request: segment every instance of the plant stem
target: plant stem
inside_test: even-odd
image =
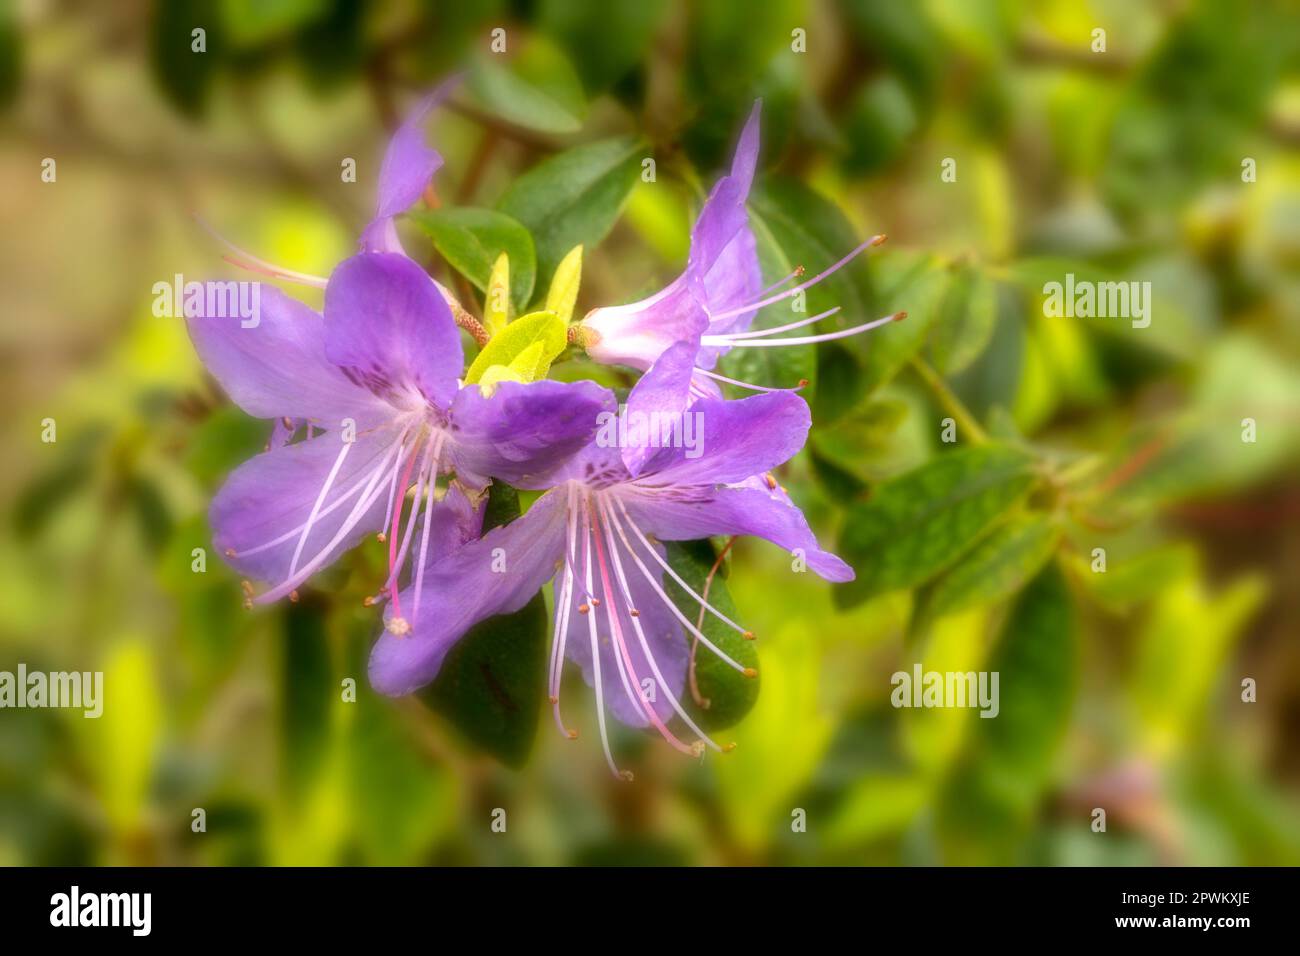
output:
[[[988,442],[988,437],[983,428],[941,377],[921,357],[912,357],[911,365],[940,403],[956,422],[959,428],[968,435],[972,444],[983,444]]]

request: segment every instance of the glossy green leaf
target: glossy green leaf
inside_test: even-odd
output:
[[[996,602],[1013,594],[1040,569],[1052,554],[1060,538],[1060,529],[1049,516],[1041,513],[1031,513],[1014,517],[994,529],[953,566],[933,583],[920,616],[930,618],[960,611],[977,604]]]
[[[1077,654],[1076,622],[1071,597],[1061,573],[1055,564],[1049,564],[1038,574],[1017,599],[995,645],[988,669],[999,674],[999,712],[996,718],[978,718],[978,761],[989,775],[999,779],[1006,793],[1028,796],[1051,770],[1051,760],[1069,722]]]
[[[548,158],[517,179],[498,203],[498,209],[520,221],[532,234],[536,245],[538,273],[551,276],[561,259],[576,245],[583,245],[589,250],[601,241],[616,221],[637,179],[646,145],[631,136],[582,145]]]
[[[933,365],[940,374],[951,375],[967,369],[988,345],[992,337],[997,317],[997,286],[986,274],[968,262],[955,270],[941,300],[937,316],[930,333],[930,351]]]
[[[214,77],[223,52],[223,22],[216,0],[174,0],[156,5],[151,26],[150,59],[154,75],[167,99],[180,111],[190,117],[198,117],[205,111]],[[205,29],[205,52],[194,52],[192,31],[197,28]]]
[[[701,644],[694,648],[694,685],[698,698],[691,687],[689,675],[683,701],[687,709],[705,731],[722,729],[738,723],[753,706],[758,698],[760,679],[745,677]],[[726,585],[724,565],[714,574],[705,593],[705,583],[716,560],[716,551],[708,540],[688,542],[671,542],[666,545],[668,563],[693,590],[730,619],[739,622],[738,613]],[[696,624],[709,640],[743,666],[758,669],[758,658],[755,643],[709,613],[702,613],[700,604],[669,576],[664,578],[665,589],[688,620]],[[696,640],[690,635],[685,635],[688,642]]]
[[[572,133],[580,130],[588,110],[581,81],[565,54],[546,38],[533,36],[523,42],[518,53],[508,56],[486,53],[476,59],[470,69],[467,86],[491,112],[516,125],[549,133]]]
[[[494,210],[470,207],[412,212],[411,217],[431,238],[439,253],[477,288],[486,293],[494,265],[502,252],[509,257],[511,299],[517,310],[523,310],[532,295],[536,272],[536,253],[532,237],[524,226],[510,216]]]
[[[839,554],[856,569],[857,579],[836,589],[836,600],[841,607],[851,606],[882,592],[921,584],[956,561],[1011,508],[1023,498],[1033,483],[1033,459],[1023,452],[1002,446],[988,445],[948,452],[920,467],[880,485],[866,502],[849,511],[839,542]]]
[[[488,752],[510,767],[521,767],[530,752],[537,728],[544,691],[547,639],[549,624],[541,592],[517,613],[490,618],[473,627],[451,648],[435,681],[419,695],[429,706],[449,720],[467,740]],[[496,482],[491,487],[484,531],[519,514],[518,495],[513,489]]]

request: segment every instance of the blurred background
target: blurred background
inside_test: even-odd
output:
[[[1300,31],[1294,2],[1008,0],[353,2],[345,0],[0,1],[0,355],[4,415],[0,443],[0,670],[104,670],[108,690],[102,719],[67,710],[0,710],[0,864],[1300,864],[1300,486],[1300,153]],[[211,546],[205,508],[225,473],[266,444],[269,426],[236,410],[198,365],[181,321],[152,315],[154,282],[240,276],[190,213],[266,259],[321,276],[349,253],[371,210],[377,165],[389,132],[421,91],[458,69],[467,79],[429,126],[444,159],[425,219],[401,225],[411,252],[477,307],[480,292],[444,256],[453,207],[494,208],[527,228],[539,292],[573,237],[587,244],[579,313],[653,292],[683,267],[690,223],[756,96],[764,99],[761,175],[750,206],[772,281],[801,264],[816,272],[876,231],[889,243],[809,292],[809,313],[840,303],[845,325],[906,308],[910,319],[863,337],[725,364],[739,378],[782,386],[807,377],[815,424],[807,449],[779,474],[821,537],[858,568],[859,583],[836,592],[763,541],[737,541],[717,578],[758,640],[762,687],[720,735],[738,749],[694,763],[652,738],[624,730],[615,742],[636,783],[611,781],[598,748],[590,690],[570,673],[566,709],[583,733],[575,744],[525,712],[517,739],[496,748],[426,701],[379,699],[364,681],[377,615],[360,605],[383,561],[364,547],[305,588],[300,603],[245,612],[238,579],[215,556],[196,574],[192,549]],[[891,673],[925,669],[1000,671],[1002,714],[891,708]],[[1151,282],[1151,322],[1046,316],[1044,283],[1077,279]],[[560,223],[520,186],[554,184],[560,169],[584,198]],[[881,501],[912,504],[880,534]],[[492,832],[493,809],[507,810],[507,833]],[[574,355],[556,374],[592,372]]]

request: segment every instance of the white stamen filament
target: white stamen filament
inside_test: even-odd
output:
[[[624,503],[618,499],[618,504],[628,525],[637,536],[654,559],[674,580],[680,587],[704,608],[720,620],[743,635],[748,636],[750,632],[719,611],[693,590],[658,553],[651,545],[644,534],[632,521]],[[740,670],[744,669],[718,650],[700,635],[704,643],[730,664]]]
[[[820,343],[855,335],[900,319],[906,313],[896,313],[864,324],[836,332],[818,335],[779,339],[753,339],[720,341],[712,344],[725,344],[736,348],[751,347],[779,347]],[[714,338],[721,339],[722,337],[704,336],[705,344],[710,344],[708,340]]]
[[[202,218],[196,214],[193,219],[215,239],[245,261],[226,258],[234,264],[247,270],[320,288],[325,288],[328,281],[324,278],[281,267],[255,256],[232,243],[220,234]]]
[[[412,605],[412,620],[418,620],[422,593],[424,572],[426,564],[432,518],[430,506],[426,506],[424,524],[421,535],[421,541],[415,577],[414,594]],[[437,475],[442,448],[445,441],[445,434],[440,432],[436,438],[432,453],[432,463],[430,467],[431,478],[427,492],[428,496],[432,498]]]
[[[589,611],[586,615],[589,625],[590,645],[593,673],[593,685],[597,700],[598,725],[605,757],[608,766],[617,779],[627,779],[615,763],[610,748],[607,731],[601,668],[595,614]],[[586,510],[584,506],[585,583],[587,593],[592,594],[592,576],[590,526]]]
[[[696,626],[690,622],[666,593],[651,571],[646,566],[627,540],[620,521],[614,515],[614,527],[628,547],[628,552],[649,584],[664,604],[686,629],[726,664],[743,674],[748,669],[737,662],[719,648]],[[741,631],[748,634],[701,599],[682,582],[680,578],[658,554],[642,533],[631,520],[623,503],[616,499],[625,519],[651,554],[674,578],[690,594],[722,620]]]
[[[314,524],[320,512],[323,503],[333,485],[337,475],[347,456],[353,442],[343,441],[341,449],[313,505],[298,541],[291,559],[289,571],[290,577],[296,572],[299,559]]]
[[[702,345],[725,345],[736,340],[767,337],[782,332],[812,324],[837,313],[842,309],[839,305],[813,316],[781,326],[734,333],[723,333],[706,335],[702,336]]]
[[[643,654],[650,667],[658,686],[664,691],[673,710],[686,724],[696,736],[714,750],[721,752],[721,748],[699,728],[682,707],[659,669],[657,662],[650,648],[638,615],[630,617],[634,629],[640,642]],[[602,501],[597,502],[605,521],[605,534],[616,576],[620,584],[623,595],[629,609],[635,608],[630,587],[613,539],[613,524],[612,509]],[[688,748],[692,754],[696,751],[692,748]]]
[[[710,320],[714,321],[752,312],[790,297],[807,288],[815,285],[841,268],[866,249],[879,244],[886,239],[882,234],[870,238],[855,248],[843,258],[811,279],[777,294],[761,298],[757,301],[722,312],[710,314]]]

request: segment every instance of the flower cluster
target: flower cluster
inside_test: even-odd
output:
[[[249,604],[293,598],[306,580],[370,534],[387,543],[388,574],[367,604],[383,605],[384,627],[370,657],[369,678],[379,692],[402,696],[433,680],[455,642],[482,619],[519,610],[550,581],[554,598],[554,628],[549,675],[550,699],[560,731],[574,737],[560,715],[560,685],[565,658],[575,662],[595,692],[604,753],[618,776],[606,733],[606,709],[625,724],[652,728],[687,754],[718,748],[681,705],[692,639],[747,676],[754,673],[726,654],[666,594],[668,578],[723,624],[753,636],[694,591],[670,565],[660,542],[752,534],[805,557],[806,565],[831,582],[852,580],[853,569],[818,545],[806,521],[770,473],[802,449],[810,424],[810,409],[795,389],[738,382],[714,371],[720,356],[733,348],[794,346],[858,333],[897,316],[818,336],[776,337],[831,314],[751,332],[757,310],[796,295],[884,237],[872,237],[821,275],[802,282],[802,268],[764,290],[746,205],[758,153],[759,105],[740,136],[731,171],[714,186],[693,228],[687,269],[663,291],[638,303],[595,309],[563,332],[559,346],[497,351],[509,361],[474,371],[492,353],[495,337],[467,373],[456,316],[466,314],[460,303],[405,254],[392,222],[421,198],[443,160],[425,141],[420,124],[444,93],[429,96],[393,137],[381,167],[375,217],[362,233],[357,254],[339,264],[327,279],[291,272],[235,249],[231,261],[262,274],[324,287],[323,315],[270,286],[262,290],[262,320],[252,329],[214,315],[188,316],[189,333],[205,365],[244,412],[276,422],[269,449],[236,469],[215,497],[210,514],[216,546],[237,571],[269,585],[259,593],[246,583]],[[568,341],[598,360],[643,372],[626,399],[626,411],[650,417],[692,415],[700,430],[690,450],[649,440],[597,441],[599,424],[619,406],[613,393],[592,381],[558,382],[544,377]],[[483,533],[485,488],[494,481],[542,493],[522,517]],[[724,400],[720,382],[758,392],[747,398]]]

